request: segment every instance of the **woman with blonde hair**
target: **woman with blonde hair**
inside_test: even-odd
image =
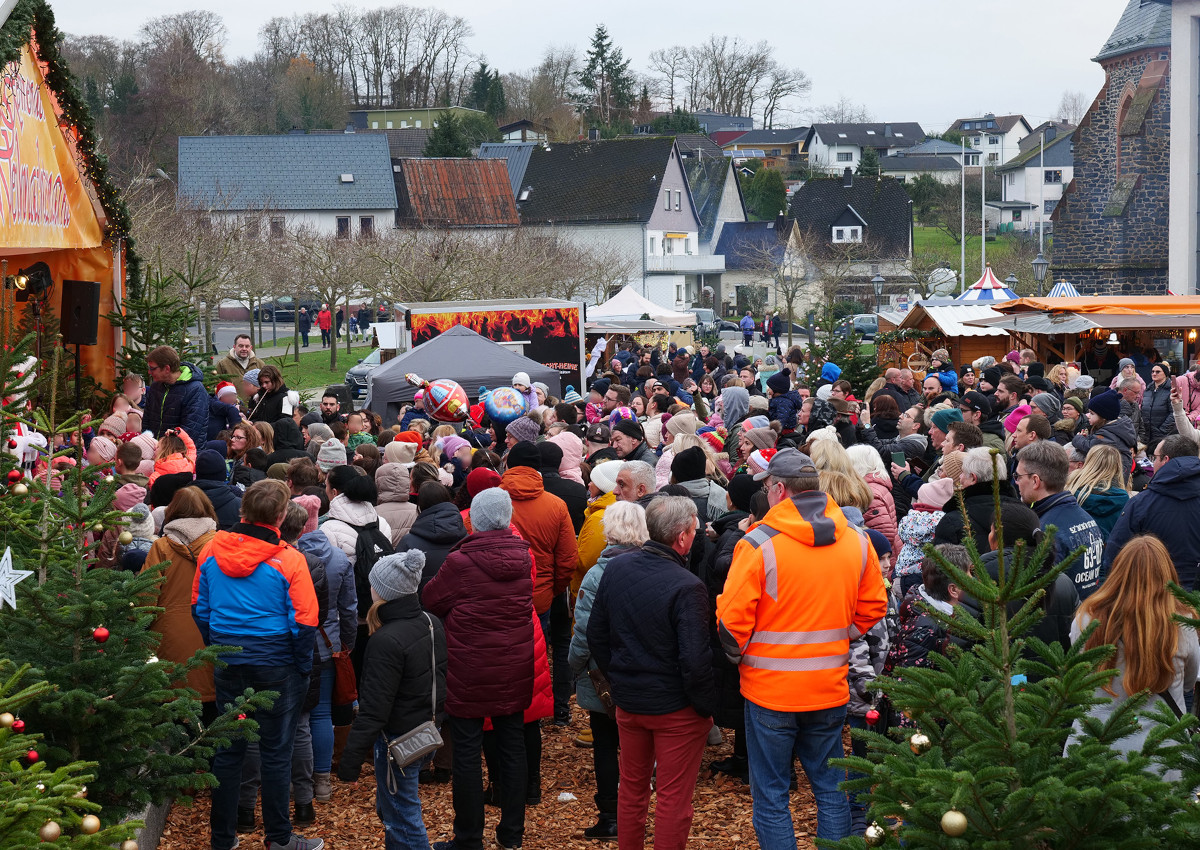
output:
[[[847,474],[837,471],[823,469],[819,471],[820,490],[828,495],[842,510],[849,522],[860,527],[865,527],[865,513],[870,508],[873,496],[871,491],[864,481],[855,474]]]
[[[1069,475],[1065,488],[1075,495],[1077,502],[1100,526],[1105,535],[1110,533],[1124,507],[1130,500],[1129,485],[1121,456],[1117,449],[1110,445],[1096,444],[1087,454],[1083,466]]]
[[[1117,675],[1094,694],[1104,702],[1092,706],[1088,715],[1104,723],[1128,697],[1148,692],[1151,705],[1157,699],[1166,703],[1178,717],[1184,712],[1184,693],[1192,691],[1200,668],[1200,649],[1195,628],[1175,621],[1176,614],[1195,619],[1196,613],[1174,597],[1167,583],[1178,583],[1178,575],[1166,547],[1154,535],[1140,535],[1129,540],[1116,557],[1102,586],[1081,603],[1072,624],[1070,639],[1075,641],[1094,620],[1100,623],[1087,640],[1084,648],[1090,650],[1113,644],[1117,652],[1100,663],[1098,670],[1114,669]],[[1139,731],[1112,744],[1120,752],[1140,752],[1154,722],[1138,711]]]
[[[868,387],[863,398],[863,403],[869,405],[873,398],[886,384],[886,380],[881,376],[875,379]]]
[[[893,552],[899,553],[902,542],[899,537],[897,513],[894,498],[892,494],[892,482],[878,451],[869,445],[858,444],[846,450],[855,471],[871,491],[872,497],[869,507],[863,511],[866,527],[880,532],[891,543]]]
[[[810,456],[819,471],[831,471],[841,473],[853,477],[858,477],[854,465],[847,451],[840,443],[835,440],[822,439],[812,443],[810,447]],[[870,503],[870,497],[866,502]]]
[[[274,428],[272,424],[266,421],[257,421],[253,423],[254,428],[259,432],[259,444],[269,456],[275,451],[274,442]]]

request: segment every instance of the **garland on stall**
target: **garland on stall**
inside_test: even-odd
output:
[[[940,337],[945,337],[941,330],[933,329],[926,330],[910,328],[879,332],[875,335],[875,345],[880,346],[899,342]]]
[[[88,108],[60,50],[63,35],[56,26],[53,12],[45,0],[19,0],[0,30],[0,65],[19,61],[21,47],[29,42],[32,32],[35,57],[45,64],[44,72],[46,83],[55,97],[62,115],[76,131],[77,163],[92,184],[108,219],[108,238],[125,240],[125,260],[128,286],[134,291],[140,280],[140,258],[134,250],[131,232],[131,216],[109,174],[107,157],[98,151],[99,140]]]

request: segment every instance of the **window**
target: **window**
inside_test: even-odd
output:
[[[361,237],[372,237],[374,234],[374,221],[373,216],[360,216],[359,220],[360,232],[359,231]]]
[[[868,129],[866,132],[867,135],[876,135],[876,133],[874,130]]]
[[[838,152],[837,155],[837,162],[853,162],[853,152]]]
[[[1048,184],[1058,184],[1062,183],[1062,169],[1046,169],[1044,172],[1044,182]]]
[[[968,121],[963,123],[962,130],[969,130],[973,129],[973,123]]]
[[[675,190],[675,196],[674,209],[677,211],[681,210],[681,190]]]
[[[839,242],[844,241],[844,236],[845,230],[840,228],[835,230],[834,241]]]
[[[999,155],[996,153],[989,153],[988,156],[988,160],[987,160],[989,164],[995,164],[999,162]]]
[[[992,135],[988,135],[988,145],[999,145],[999,137]]]
[[[386,125],[386,129],[393,129],[393,122],[391,121],[387,121],[385,127]]]
[[[403,128],[408,128],[408,123],[405,119],[400,122],[400,127]]]
[[[379,125],[378,121],[372,121],[372,129],[378,129]]]
[[[416,120],[415,123],[415,128],[421,128],[422,126],[422,121],[420,120]]]
[[[838,137],[843,139],[847,138],[847,134],[845,133],[837,133]]]
[[[664,190],[664,210],[671,210],[671,190]]]
[[[655,237],[649,237],[649,255],[656,255],[657,241]]]
[[[1022,221],[1022,210],[1016,209],[1012,211],[1012,219],[1014,223]]]
[[[853,227],[839,228],[835,228],[833,242],[838,243],[860,243],[862,240],[862,229],[859,225]]]
[[[279,239],[285,237],[285,219],[282,217],[271,217],[269,224],[269,234],[272,239]]]
[[[336,231],[338,239],[349,239],[351,235],[351,221],[349,216],[338,216],[336,220],[337,227]]]
[[[771,150],[770,155],[775,156],[779,156],[783,153],[780,148],[775,148]]]
[[[991,129],[995,127],[995,122],[992,120],[988,120],[986,123],[986,128]]]
[[[1015,173],[1009,173],[1007,176],[1007,181],[1008,185],[1015,185],[1015,180],[1016,176]]]
[[[974,136],[971,141],[972,146],[976,147],[980,147],[982,141],[980,136]]]
[[[675,297],[676,303],[683,303],[684,289],[683,285],[677,284],[675,288],[676,293]]]

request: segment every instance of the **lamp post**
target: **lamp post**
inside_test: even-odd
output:
[[[878,313],[881,308],[885,279],[878,273],[872,278],[871,282],[874,292],[876,303],[876,312]]]
[[[1037,287],[1037,294],[1040,298],[1043,293],[1043,286],[1048,268],[1050,264],[1044,257],[1040,250],[1037,256],[1032,262],[1032,266]]]
[[[1006,287],[1014,292],[1019,282],[1014,273],[1011,273],[1004,281]]]

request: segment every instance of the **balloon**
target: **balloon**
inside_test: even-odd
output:
[[[505,424],[515,421],[529,410],[525,396],[512,387],[501,387],[486,394],[483,398],[485,411],[492,421]]]
[[[464,390],[458,383],[448,379],[439,379],[432,382],[425,381],[417,375],[410,373],[405,376],[408,382],[423,389],[425,410],[433,419],[444,422],[455,422],[464,420],[468,414],[469,401]]]

